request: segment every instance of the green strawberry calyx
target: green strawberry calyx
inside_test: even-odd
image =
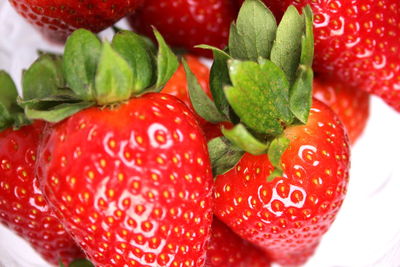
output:
[[[222,128],[222,136],[210,141],[208,146],[213,167],[214,175],[222,174],[234,167],[243,154],[247,152],[255,155],[268,154],[270,160],[275,169],[268,179],[282,175],[281,162],[281,156],[290,144],[289,140],[284,136],[284,130],[288,127],[307,123],[312,101],[312,86],[313,74],[312,65],[314,49],[314,43],[312,23],[313,19],[311,8],[307,5],[300,14],[294,6],[289,6],[278,26],[272,12],[259,0],[246,0],[242,6],[237,19],[231,26],[228,47],[224,50],[204,45],[198,47],[212,50],[214,57],[210,75],[210,87],[214,102],[204,96],[199,87],[197,81],[186,64],[185,66],[192,103],[194,108],[198,114],[208,121],[215,123],[228,121],[234,124],[232,128]]]
[[[12,127],[16,129],[20,128],[21,126],[29,124],[31,122],[25,117],[24,110],[18,105],[17,101],[18,93],[17,88],[11,77],[6,71],[0,70],[0,132],[8,128]]]
[[[83,29],[78,29],[67,40],[63,55],[42,54],[23,74],[23,99],[19,98],[19,104],[24,108],[26,116],[31,119],[40,119],[50,122],[58,122],[84,109],[95,106],[105,106],[112,107],[128,100],[133,97],[142,95],[148,92],[159,92],[177,69],[179,64],[178,60],[159,33],[154,29],[155,36],[158,43],[158,49],[146,38],[129,31],[121,31],[115,34],[111,42],[100,40],[95,34]]]

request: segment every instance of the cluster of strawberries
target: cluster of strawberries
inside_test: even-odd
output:
[[[9,0],[16,10],[52,41],[66,42],[63,55],[43,54],[24,72],[22,83],[23,97],[18,97],[16,86],[8,74],[0,70],[0,221],[25,239],[52,265],[75,266],[269,266],[273,261],[286,267],[304,264],[315,251],[323,235],[333,222],[345,197],[349,176],[351,146],[362,133],[369,115],[369,92],[379,96],[396,110],[400,110],[399,47],[395,39],[399,30],[397,0],[329,1],[190,0],[168,1],[147,0],[125,1],[118,0],[94,1]],[[95,34],[127,15],[134,31],[118,30],[111,41],[101,41]],[[198,56],[213,57],[211,70],[202,64]],[[178,58],[168,45],[191,52]]]

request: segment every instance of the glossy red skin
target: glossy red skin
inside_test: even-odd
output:
[[[42,178],[41,182],[46,196],[62,222],[86,253],[89,259],[97,266],[201,266],[205,263],[206,245],[210,231],[212,215],[212,174],[205,140],[193,115],[185,105],[174,97],[164,94],[147,94],[142,97],[132,99],[114,109],[93,107],[82,111],[48,129],[43,145],[43,156],[39,158],[38,171]]]
[[[204,44],[208,44],[222,49],[227,45],[229,32],[230,24],[236,17],[238,9],[236,3],[231,0],[166,0],[162,1],[156,0],[147,0],[144,6],[135,12],[129,19],[130,24],[135,31],[153,38],[153,32],[151,25],[158,29],[170,46],[186,49],[192,53],[208,57],[212,57],[212,53],[207,50],[194,48],[195,45]]]
[[[178,98],[184,102],[194,113],[198,122],[204,133],[207,141],[211,140],[215,137],[221,136],[221,124],[215,124],[208,122],[198,115],[195,112],[189,96],[185,70],[181,63],[177,70],[162,90],[161,92],[172,95]],[[209,85],[209,80],[210,72],[209,68],[200,61],[198,57],[190,55],[186,55],[184,56],[191,70],[197,78],[199,83],[206,94],[212,99],[212,96]]]
[[[314,252],[323,234],[327,231],[334,220],[345,197],[349,174],[349,147],[348,138],[342,125],[335,113],[327,106],[314,99],[307,125],[287,128],[283,134],[292,141],[282,157],[283,176],[268,182],[267,178],[273,169],[266,154],[257,156],[246,153],[236,166],[225,174],[216,177],[215,186],[215,214],[232,229],[243,238],[263,248],[268,253],[272,260],[284,266],[295,266],[303,264]]]
[[[400,2],[396,0],[354,0],[350,1],[346,0],[294,0],[263,0],[267,2],[281,2],[283,9],[292,4],[299,8],[299,9],[309,3],[314,13],[314,27],[315,47],[314,70],[326,74],[332,75],[334,79],[338,79],[345,83],[373,94],[380,97],[396,110],[400,112],[400,46],[398,41],[400,34]]]
[[[327,105],[337,114],[344,125],[346,127],[351,144],[353,145],[356,141],[363,133],[368,121],[370,108],[370,95],[363,91],[353,88],[335,80],[318,76],[314,79],[313,88],[313,96]]]
[[[10,128],[4,131],[0,132],[0,222],[15,232],[24,239],[46,260],[51,264],[58,265],[60,260],[67,265],[75,259],[82,258],[83,254],[81,251],[65,230],[58,220],[50,210],[39,188],[38,181],[34,174],[36,155],[40,137],[44,126],[43,122],[35,122],[34,124],[20,128],[19,130],[13,130]]]
[[[94,32],[98,32],[106,28],[111,26],[123,17],[131,13],[138,7],[143,4],[144,0],[109,0],[105,1],[91,0],[80,1],[74,0],[8,0],[18,13],[22,16],[45,36],[52,41],[59,42],[64,42],[69,35],[76,29],[83,28],[90,30]]]
[[[214,216],[211,232],[211,237],[208,245],[207,258],[205,267],[270,267],[271,265],[270,261],[266,254],[259,249],[249,243],[238,236],[222,222],[215,217]]]

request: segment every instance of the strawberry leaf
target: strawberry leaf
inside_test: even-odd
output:
[[[24,73],[22,78],[23,96],[25,100],[37,99],[51,95],[55,95],[60,88],[64,87],[64,79],[62,69],[62,61],[61,57],[53,56],[48,54],[44,54],[38,58]]]
[[[24,109],[28,117],[34,119],[41,119],[51,122],[57,122],[83,109],[96,105],[110,105],[129,100],[134,94],[138,95],[142,93],[145,86],[150,90],[155,88],[150,84],[155,83],[161,86],[166,83],[178,67],[178,63],[175,56],[165,43],[160,34],[155,33],[159,43],[157,61],[154,57],[153,46],[145,39],[141,40],[139,36],[122,32],[113,40],[113,44],[119,52],[115,51],[110,43],[106,42],[101,43],[95,35],[85,30],[77,30],[68,40],[65,50],[65,55],[60,68],[61,57],[44,55],[27,70],[24,75],[24,91],[25,99],[20,99],[19,103]],[[156,71],[151,70],[156,67],[154,63],[159,63]],[[157,72],[157,82],[154,80]]]
[[[203,90],[198,81],[196,77],[191,70],[187,63],[185,59],[181,59],[185,70],[189,92],[190,99],[194,109],[195,109],[196,113],[206,120],[213,123],[219,123],[217,122],[227,121],[227,118],[220,113],[217,108],[215,104],[207,95]]]
[[[286,150],[290,143],[290,140],[285,137],[281,136],[276,138],[271,142],[271,143],[268,150],[268,157],[271,163],[274,167],[274,171],[272,172],[268,178],[268,181],[272,181],[275,178],[282,175],[283,171],[282,172],[282,167],[281,158],[283,154]]]
[[[73,91],[64,87],[64,79],[62,69],[62,61],[61,57],[47,54],[44,54],[37,59],[24,73],[23,78],[23,92],[24,98],[19,98],[18,101],[19,105],[24,108],[26,116],[30,119],[42,119],[51,122],[57,122],[83,109],[93,105],[93,102],[79,100]]]
[[[155,91],[160,91],[176,71],[179,65],[178,59],[166,43],[164,39],[158,31],[154,28],[154,34],[156,38],[158,43],[157,68],[157,78],[155,86]]]
[[[57,93],[59,94],[57,94],[46,96],[42,98],[38,98],[30,99],[26,100],[21,98],[17,98],[17,103],[22,107],[30,106],[28,107],[40,107],[42,104],[47,103],[54,103],[54,106],[58,104],[64,103],[66,102],[71,103],[75,103],[80,102],[72,92],[68,90],[60,89]]]
[[[151,49],[146,41],[140,36],[132,32],[128,31],[119,31],[114,37],[112,41],[112,46],[116,52],[118,52],[127,62],[131,68],[133,73],[133,92],[140,92],[144,89],[151,86],[155,81],[155,63],[153,59]]]
[[[69,263],[69,267],[94,267],[94,265],[89,261],[85,259],[78,259],[80,260],[76,260],[70,264]]]
[[[277,26],[275,18],[271,11],[260,1],[254,0],[249,0],[244,2],[240,10],[236,23],[231,24],[229,42],[229,51],[232,57],[238,59],[256,61],[259,57],[268,58],[270,54],[275,37]]]
[[[72,33],[66,43],[64,54],[63,66],[65,78],[69,87],[83,100],[94,100],[94,80],[96,75],[97,65],[101,50],[101,43],[97,36],[89,31],[83,29],[79,29]]]
[[[221,50],[217,49],[213,49],[213,54],[214,60],[210,72],[210,88],[215,104],[220,112],[229,118],[229,104],[226,98],[223,88],[227,85],[231,85],[227,63],[227,61],[232,58],[228,54]]]
[[[310,6],[308,5],[304,8],[303,9],[303,13],[305,21],[305,32],[303,36],[302,35],[301,52],[300,64],[310,67],[312,66],[314,54],[314,45],[313,24],[313,14]]]
[[[228,62],[230,76],[233,86],[227,86],[224,90],[228,101],[235,112],[240,118],[243,123],[253,130],[261,134],[278,135],[282,133],[284,126],[292,122],[293,117],[289,109],[289,85],[284,73],[274,64],[270,61],[264,59],[260,64],[248,61],[243,62],[236,60],[232,60]]]
[[[298,13],[297,9],[293,6],[289,6],[282,19],[278,27],[276,34],[276,38],[272,49],[270,58],[272,62],[273,62],[285,72],[287,78],[291,85],[294,81],[300,60],[302,40],[302,36],[304,31],[304,18]]]
[[[83,259],[79,259],[77,260],[76,260],[71,263],[70,263],[68,267],[94,267],[94,266],[89,260]],[[65,267],[65,266],[61,261],[59,263],[59,267]]]
[[[133,71],[129,65],[117,52],[113,50],[111,46],[108,42],[104,42],[98,65],[98,67],[95,79],[95,98],[98,105],[105,105],[120,102],[129,99],[134,91],[133,88]]]
[[[304,124],[306,124],[308,119],[309,114],[312,103],[312,89],[311,91],[313,80],[313,71],[311,67],[307,67],[301,64],[298,71],[298,75],[293,85],[290,90],[290,109],[293,114]]]
[[[6,110],[10,112],[15,108],[16,108],[16,100],[18,96],[17,88],[16,88],[15,84],[9,74],[2,70],[0,70],[0,103],[5,109]]]
[[[29,122],[25,116],[22,108],[18,106],[16,101],[18,96],[17,89],[12,79],[9,74],[4,71],[0,71],[0,131],[1,131],[14,125],[14,128],[18,128],[23,125],[29,124]]]
[[[226,138],[232,142],[236,146],[242,150],[254,155],[258,155],[266,153],[269,145],[261,142],[249,132],[243,124],[238,124],[231,129],[222,128],[222,132]]]
[[[0,101],[0,131],[2,131],[7,128],[11,126],[9,125],[12,125],[12,120],[9,112],[5,106],[1,103],[1,99]]]
[[[237,163],[242,157],[244,153],[244,151],[237,147],[233,146],[229,140],[224,137],[218,137],[213,139],[208,142],[208,149],[214,177],[225,173],[234,167]]]
[[[65,103],[57,105],[50,105],[53,103],[49,103],[49,106],[46,106],[45,103],[41,102],[40,109],[38,107],[34,108],[27,106],[25,109],[25,113],[28,118],[33,120],[36,119],[41,119],[46,121],[55,123],[61,121],[66,118],[82,110],[91,107],[95,103],[91,102]]]

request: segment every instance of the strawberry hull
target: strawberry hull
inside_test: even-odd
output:
[[[111,109],[89,108],[49,128],[43,146],[43,155],[39,160],[39,172],[42,176],[41,184],[47,198],[65,226],[85,251],[90,260],[97,266],[118,266],[140,264],[155,266],[167,266],[179,263],[191,266],[202,266],[205,261],[206,244],[211,226],[211,202],[212,178],[206,146],[200,129],[193,115],[182,103],[171,96],[160,94],[148,94]]]

